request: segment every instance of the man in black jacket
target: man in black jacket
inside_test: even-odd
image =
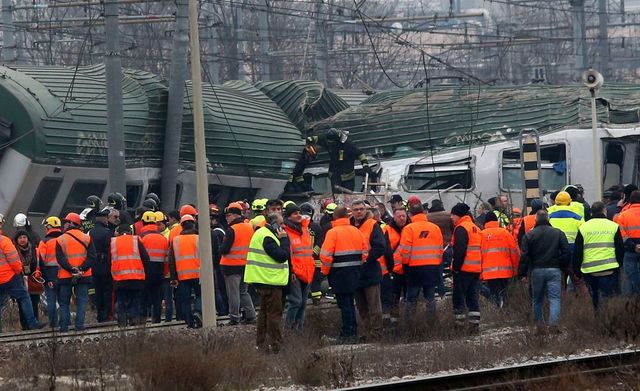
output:
[[[96,212],[94,227],[88,232],[96,251],[96,260],[92,268],[93,281],[95,292],[95,301],[97,316],[97,323],[107,322],[112,315],[113,311],[113,282],[111,273],[110,250],[110,240],[113,235],[113,231],[108,228],[108,217],[111,211],[109,207]]]
[[[533,307],[535,321],[540,324],[544,322],[543,308],[545,293],[548,298],[550,311],[548,324],[552,327],[556,325],[559,319],[561,308],[561,289],[562,271],[568,272],[570,263],[570,248],[565,234],[560,230],[551,226],[547,211],[541,210],[536,213],[536,226],[524,236],[521,248],[521,255],[518,275],[522,281],[527,281],[528,275],[531,280],[531,284]]]

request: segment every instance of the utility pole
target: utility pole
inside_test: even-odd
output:
[[[189,19],[188,0],[176,0],[176,19],[170,68],[166,126],[164,145],[161,190],[161,199],[166,207],[173,209],[176,204],[176,190],[178,171],[183,112],[185,85],[187,74],[187,51],[189,44],[188,30],[189,26]]]
[[[1,53],[2,62],[7,65],[14,65],[17,61],[17,55],[15,39],[15,26],[13,20],[13,9],[12,0],[2,0],[3,43],[3,47]]]
[[[608,25],[607,4],[607,0],[598,0],[599,34],[598,38],[599,46],[599,59],[600,61],[599,70],[604,77],[608,77],[608,69],[610,58],[608,39]]]
[[[208,38],[208,44],[210,57],[208,58],[209,70],[209,74],[211,78],[211,82],[214,84],[220,84],[220,63],[218,59],[219,55],[218,48],[219,36],[218,34],[216,16],[217,18],[216,10],[212,0],[203,3],[203,7],[207,10],[207,24],[209,33]]]
[[[573,37],[574,41],[575,73],[576,79],[580,79],[583,72],[586,70],[587,60],[586,32],[585,25],[584,0],[568,0],[573,9]]]
[[[194,137],[196,168],[197,204],[200,216],[198,220],[198,243],[200,262],[200,276],[203,322],[204,328],[216,327],[216,316],[213,271],[213,263],[211,249],[211,231],[209,215],[209,209],[206,146],[205,141],[201,67],[199,33],[198,12],[199,0],[189,0],[189,24],[191,48],[191,63],[192,85]]]
[[[118,7],[118,0],[105,0],[104,5],[106,45],[106,51],[104,60],[106,72],[107,106],[108,150],[109,184],[111,192],[119,192],[126,195],[126,173],[123,116],[122,83],[122,77],[119,32]]]
[[[328,59],[327,36],[326,32],[327,26],[322,16],[323,14],[323,0],[316,0],[315,5],[315,42],[316,46],[315,65],[315,79],[326,86],[327,84],[327,63]]]
[[[244,62],[246,54],[245,52],[246,48],[246,43],[245,39],[243,19],[244,19],[244,8],[243,8],[245,4],[244,0],[241,0],[240,4],[236,8],[236,35],[238,58],[238,80],[244,81],[246,76],[244,67],[246,62]]]
[[[266,5],[265,9],[259,11],[259,33],[260,41],[261,63],[261,80],[266,81],[271,80],[270,61],[269,48],[270,44],[269,40],[270,38],[270,34],[268,16],[268,0],[264,0]]]

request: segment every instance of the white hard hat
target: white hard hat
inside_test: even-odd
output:
[[[21,212],[14,217],[14,221],[13,226],[17,228],[19,227],[23,227],[27,226],[27,216]]]

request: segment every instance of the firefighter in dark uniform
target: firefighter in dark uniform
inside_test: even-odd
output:
[[[306,147],[294,169],[287,188],[292,191],[297,190],[304,186],[304,180],[302,176],[305,166],[314,159],[317,153],[317,146],[325,147],[329,155],[329,174],[333,188],[337,186],[353,191],[355,187],[355,167],[354,162],[357,158],[362,164],[364,171],[372,175],[372,172],[365,154],[348,138],[348,134],[341,130],[335,128],[331,128],[324,134],[315,136],[311,136],[306,139]]]

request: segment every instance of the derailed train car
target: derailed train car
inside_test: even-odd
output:
[[[514,206],[523,207],[519,134],[522,129],[534,128],[540,133],[540,183],[542,191],[553,192],[568,184],[580,184],[584,187],[586,200],[594,201],[597,187],[606,188],[615,184],[638,183],[640,174],[640,87],[610,84],[598,91],[599,148],[602,154],[603,184],[598,184],[594,179],[595,168],[591,144],[591,110],[588,90],[582,86],[540,86],[536,85],[517,87],[442,86],[410,91],[402,90],[380,92],[360,104],[314,124],[314,132],[320,132],[332,127],[347,129],[351,138],[375,163],[378,178],[388,185],[388,192],[398,192],[405,196],[417,195],[424,201],[440,197],[448,207],[463,201],[473,206],[498,194],[509,194]],[[314,190],[330,191],[325,168],[320,165],[307,169]],[[357,189],[364,180],[364,173],[357,170]]]
[[[34,222],[49,214],[65,214],[70,211],[81,211],[88,196],[94,194],[104,198],[108,189],[106,99],[104,66],[73,68],[24,66],[15,69],[0,67],[0,191],[0,213],[10,216],[24,211]],[[204,85],[206,136],[210,194],[221,202],[247,197],[273,197],[279,195],[303,144],[301,132],[290,120],[282,109],[257,88],[243,82],[234,82],[219,86]],[[130,207],[137,207],[148,192],[160,193],[160,187],[166,112],[167,88],[155,75],[141,71],[125,70],[123,77],[123,102],[127,176],[126,196]],[[192,121],[191,116],[191,87],[188,83],[184,106],[183,130],[180,148],[180,167],[177,188],[177,203],[195,202],[195,183]]]

